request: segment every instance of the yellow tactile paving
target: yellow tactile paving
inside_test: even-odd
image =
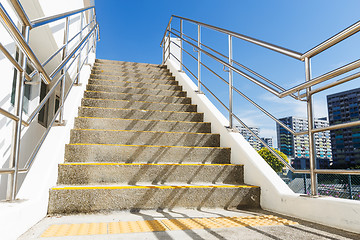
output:
[[[107,234],[108,232],[108,224],[106,223],[83,223],[81,224],[72,224],[54,225],[50,226],[41,236],[42,237],[49,237],[68,236],[92,235]]]
[[[111,234],[131,233],[136,232],[147,232],[162,231],[166,231],[167,229],[163,224],[161,221],[155,220],[150,220],[146,221],[140,221],[120,222],[113,222],[108,224],[108,233]]]
[[[157,220],[135,221],[114,222],[104,223],[91,223],[73,224],[51,225],[40,237],[57,237],[72,236],[89,235],[112,234],[135,233],[145,232],[168,231],[198,229],[226,228],[239,227],[273,226],[276,225],[295,225],[299,223],[290,220],[270,215],[263,215],[259,216],[229,217],[192,218],[171,219]]]

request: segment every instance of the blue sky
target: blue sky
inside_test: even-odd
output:
[[[279,0],[275,1],[261,0],[205,0],[179,1],[159,0],[155,1],[143,0],[97,0],[96,5],[97,16],[100,26],[101,40],[98,45],[97,52],[97,58],[152,63],[161,63],[161,49],[159,45],[166,26],[171,14],[182,16],[231,30],[300,52],[306,51],[359,20],[360,0],[303,0],[299,1]],[[304,63],[234,39],[233,53],[234,59],[251,68],[287,89],[304,81]],[[234,80],[237,87],[279,118],[291,115],[306,117],[305,105],[287,98],[280,100],[239,76],[235,76]],[[359,33],[333,48],[314,58],[312,62],[313,76],[315,77],[333,69],[358,59],[360,50]],[[261,136],[271,136],[275,138],[275,125],[273,121],[267,121],[263,114],[239,97],[235,97],[235,111],[248,125],[261,127]],[[359,81],[355,80],[345,85],[329,90],[314,97],[315,107],[315,116],[320,117],[327,115],[326,102],[326,95],[360,86]],[[227,54],[227,36],[203,29],[202,36],[203,42]],[[209,73],[203,70],[203,78],[209,88],[217,93],[223,101],[227,102],[227,88]],[[196,26],[184,23],[184,31],[195,37]],[[186,64],[196,72],[196,67],[194,62],[188,58]],[[204,58],[213,67],[221,71],[222,67]],[[174,22],[174,27],[179,23]]]

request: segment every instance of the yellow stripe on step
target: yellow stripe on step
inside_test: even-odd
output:
[[[191,149],[195,148],[208,149],[229,149],[231,148],[223,147],[207,147],[189,146],[170,146],[152,145],[135,145],[117,144],[109,144],[91,143],[71,143],[66,145],[83,146],[88,146],[86,145],[95,146],[97,145],[102,146],[117,146],[122,147],[120,146],[129,147],[147,147],[162,148],[160,147],[167,148],[186,148]]]
[[[148,84],[159,85],[176,86],[181,86],[176,84],[171,84],[155,83],[140,82],[130,81],[123,81],[115,80],[103,79],[95,78],[91,78],[88,80],[93,80],[98,81],[96,80],[102,81],[119,82],[127,83],[142,84]],[[174,81],[176,80],[172,80],[168,79],[170,80],[164,80],[167,81]]]
[[[118,132],[135,132],[142,133],[140,132],[149,133],[160,133],[158,134],[165,133],[169,133],[174,134],[172,133],[181,134],[188,134],[205,135],[218,135],[220,134],[210,133],[203,133],[185,132],[175,132],[157,131],[149,131],[131,130],[125,130],[107,129],[71,129],[73,130],[90,131],[101,131]]]
[[[178,92],[182,92],[186,93],[185,91],[179,90],[175,90],[159,89],[144,88],[138,87],[133,87],[119,86],[103,85],[99,85],[91,84],[87,86],[107,87],[116,88],[130,88],[137,89],[152,90],[165,91]]]
[[[157,95],[151,94],[133,93],[127,93],[115,92],[99,91],[87,90],[84,92],[90,92],[101,93],[118,94],[128,94],[135,95],[148,96],[165,97],[181,98],[186,99],[184,98],[189,99],[191,98],[187,97],[175,96]]]
[[[114,118],[98,117],[88,117],[80,116],[75,118],[81,118],[98,119],[106,119],[117,120],[121,120],[138,121],[152,121],[163,122],[167,122],[184,123],[194,123],[198,124],[203,123],[211,123],[209,122],[198,122],[182,121],[165,120],[149,119],[130,119],[118,118]]]
[[[150,165],[151,166],[169,166],[167,165],[174,166],[243,166],[239,164],[213,164],[189,163],[180,164],[178,163],[115,163],[109,162],[101,163],[97,163],[91,162],[93,163],[86,162],[88,163],[63,163],[59,165],[71,166],[76,165],[89,166],[93,165],[100,166],[130,166],[135,165],[146,166]]]
[[[135,110],[135,111],[158,112],[163,112],[174,113],[178,113],[195,114],[201,114],[203,113],[195,112],[188,112],[174,111],[158,110],[154,110],[138,109],[121,108],[102,107],[98,107],[86,106],[81,106],[81,108],[87,108],[104,109],[108,109],[123,110],[127,110],[131,111]]]
[[[51,189],[54,190],[94,190],[101,189],[105,190],[126,189],[181,189],[200,188],[259,188],[258,186],[240,185],[191,185],[187,186],[183,185],[175,185],[155,186],[131,186],[127,185],[125,186],[77,186],[59,187],[55,187]]]
[[[180,104],[172,103],[156,102],[143,101],[133,100],[126,100],[110,99],[94,98],[85,98],[85,97],[82,99],[93,100],[97,100],[108,101],[112,101],[119,102],[117,101],[130,102],[137,102],[153,104],[164,104],[169,105],[167,104],[176,105],[193,106],[197,106],[193,104]]]

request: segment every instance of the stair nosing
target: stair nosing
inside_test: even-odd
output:
[[[134,76],[130,76],[116,75],[112,74],[96,73],[89,73],[92,75],[98,75],[109,76],[124,77],[132,77]],[[149,77],[145,79],[157,79],[157,76],[156,78],[152,78]],[[175,76],[165,76],[168,77],[175,78]],[[165,79],[168,80],[175,80],[173,79]],[[161,80],[165,80],[163,79],[158,79]],[[141,74],[139,73],[139,75],[143,75]]]
[[[71,130],[82,131],[101,131],[118,132],[136,132],[153,133],[163,133],[180,134],[186,134],[203,135],[219,135],[221,134],[211,133],[204,133],[186,132],[178,132],[160,131],[152,131],[134,130],[127,130],[109,129],[82,129],[74,128]]]
[[[92,74],[97,74],[99,73],[94,73],[93,71],[100,71],[102,72],[100,74],[109,75],[104,73],[105,72],[109,73],[107,72],[123,73],[137,74],[146,75],[154,75],[154,73],[139,72],[135,72],[119,71],[104,70],[100,69],[92,69],[92,73],[91,71]],[[167,72],[169,73],[165,73],[164,75],[168,75],[172,77],[175,77],[170,73],[172,72]],[[157,72],[155,71],[154,71],[155,73]]]
[[[227,147],[215,147],[197,146],[181,146],[171,145],[167,146],[161,145],[138,145],[122,144],[104,143],[70,143],[65,145],[74,146],[104,146],[102,145],[111,146],[116,146],[121,147],[119,146],[126,147],[140,147],[159,148],[186,148],[197,149],[195,148],[204,149],[227,149],[231,150],[231,148]]]
[[[148,84],[159,85],[174,86],[181,86],[179,85],[173,84],[169,84],[153,83],[140,82],[130,81],[120,81],[116,80],[102,79],[93,78],[89,78],[89,80],[102,81],[120,82],[129,83],[137,83]],[[94,84],[90,84],[88,85],[92,85]],[[175,81],[174,79],[173,81]],[[112,86],[111,84],[110,86]]]
[[[97,119],[101,119],[118,120],[129,120],[129,121],[133,120],[140,121],[160,121],[165,122],[188,123],[199,123],[212,124],[209,122],[199,122],[183,121],[166,120],[152,119],[132,119],[120,118],[116,118],[100,117],[91,117],[83,116],[79,116],[75,118],[84,118]]]
[[[89,185],[85,186],[81,185],[74,185],[72,186],[66,185],[62,187],[54,187],[50,189],[55,190],[81,190],[112,189],[147,189],[151,188],[156,189],[166,189],[187,188],[259,188],[259,186],[255,186],[242,184],[227,184],[219,183],[221,184],[217,184],[209,185],[211,184],[201,185],[197,184],[197,185],[174,184],[168,185],[153,185],[149,184],[145,185],[111,185]]]
[[[136,87],[126,87],[120,86],[106,85],[90,84],[88,84],[88,86],[92,86],[107,87],[122,88],[140,89],[153,90],[165,91],[178,92],[186,93],[186,91],[179,90],[175,90],[161,89],[146,88]]]
[[[83,97],[82,99],[96,100],[105,101],[115,101],[132,102],[148,103],[153,104],[160,104],[173,105],[190,106],[198,106],[195,104],[188,104],[184,103],[184,104],[175,103],[171,103],[155,102],[145,101],[133,100],[129,100],[113,99],[107,99],[97,98],[93,98]],[[143,109],[141,110],[145,110],[147,109]]]
[[[179,113],[196,114],[204,114],[201,112],[190,112],[174,111],[158,110],[151,110],[143,109],[139,109],[133,108],[135,109],[123,108],[100,107],[85,106],[81,106],[78,108],[90,108],[105,109],[109,109],[124,110],[128,110],[132,111],[133,110],[140,111],[157,112],[162,112]]]
[[[130,94],[135,95],[148,96],[165,97],[181,98],[192,99],[189,97],[173,96],[159,95],[149,94],[133,93],[127,93],[113,92],[101,91],[85,90],[85,92],[98,92],[102,93],[119,94]]]
[[[207,163],[159,163],[124,163],[106,162],[77,162],[73,163],[62,163],[58,165],[65,166],[74,166],[78,165],[83,166],[89,166],[93,165],[98,166],[110,166],[114,165],[115,166],[120,165],[127,166],[140,165],[159,166],[166,166],[170,165],[181,166],[244,166],[241,164],[221,164],[215,163],[217,164]]]
[[[125,63],[141,65],[149,65],[157,67],[161,66],[161,64],[145,63],[134,62],[126,61],[113,60],[105,59],[99,59],[97,58],[94,63],[103,64],[107,62],[109,63],[112,62]],[[117,64],[115,65],[119,65],[121,64]],[[101,62],[102,61],[104,62]]]

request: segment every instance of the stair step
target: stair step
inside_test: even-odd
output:
[[[71,132],[70,143],[85,143],[108,144],[120,144],[139,145],[184,146],[193,146],[216,147],[220,146],[220,138],[219,134],[201,133],[172,132],[143,131],[123,130],[112,130],[82,129],[72,129]]]
[[[121,80],[133,79],[137,79],[137,81],[140,81],[140,79],[148,79],[167,80],[175,80],[175,77],[167,75],[151,75],[133,74],[125,74],[121,75],[113,74],[102,74],[104,73],[99,74],[95,74],[91,73],[90,76],[90,78],[104,79]]]
[[[197,112],[197,105],[185,104],[173,104],[153,102],[140,101],[122,100],[100,99],[86,98],[82,98],[82,106],[94,107],[113,108],[139,109],[148,110],[172,111],[187,112]]]
[[[109,60],[103,59],[96,59],[95,62],[95,64],[111,65],[115,65],[132,66],[146,66],[151,67],[162,68],[166,66],[157,64],[145,63],[131,62],[125,61]]]
[[[91,74],[96,75],[108,75],[121,76],[138,77],[157,78],[163,78],[174,77],[168,72],[157,72],[159,71],[147,73],[145,72],[123,71],[113,71],[107,70],[109,71],[99,70],[93,70],[92,69]]]
[[[172,73],[164,69],[153,69],[147,70],[141,69],[143,70],[124,68],[103,67],[100,69],[93,68],[91,71],[92,74],[103,74],[107,75],[128,76],[140,76],[152,78],[157,78],[153,76],[167,76],[172,77]]]
[[[177,146],[167,146],[145,145],[131,145],[109,144],[86,144],[77,143],[73,144],[67,144],[65,148],[65,162],[106,162],[129,163],[220,163],[225,164],[230,163],[230,148],[214,147],[199,147]]]
[[[144,73],[154,72],[159,73],[170,73],[169,69],[165,68],[156,67],[150,66],[128,66],[116,65],[112,64],[112,65],[99,64],[95,64],[92,70],[101,71],[101,70],[108,71],[119,71],[123,72],[125,71],[129,72]]]
[[[106,184],[127,184],[131,185],[146,184],[160,184],[183,183],[191,184],[202,183],[212,183],[241,184],[243,177],[243,166],[231,164],[179,164],[127,163],[67,163],[59,165],[58,185],[83,185]]]
[[[133,82],[137,83],[142,82],[140,83],[157,84],[177,85],[178,85],[178,81],[176,81],[172,79],[160,79],[142,78],[124,77],[118,77],[114,78],[110,76],[101,76],[100,78],[96,77],[93,77],[89,79],[92,80],[101,80],[105,81],[122,82]]]
[[[108,118],[82,117],[75,118],[74,128],[81,129],[102,129],[125,130],[132,130],[149,131],[186,132],[209,133],[211,132],[211,124],[207,122],[195,122],[177,121],[159,120],[137,119]]]
[[[182,121],[199,122],[203,122],[203,113],[193,112],[183,112],[171,111],[149,110],[132,109],[112,108],[90,107],[80,107],[78,116],[83,117],[100,117],[113,118],[136,119],[140,119],[161,120]]]
[[[197,185],[180,184],[176,185],[156,185],[132,186],[126,185],[98,186],[60,186],[50,189],[50,195],[48,213],[52,214],[67,213],[65,214],[78,213],[105,212],[110,211],[128,209],[171,209],[179,207],[188,208],[238,208],[243,206],[250,207],[259,207],[259,188],[254,186],[242,185],[217,184]]]
[[[87,85],[86,89],[90,91],[96,91],[115,92],[126,93],[145,94],[152,95],[171,96],[186,97],[186,92],[182,91],[168,90],[156,89],[144,88],[126,87],[122,87],[103,85]]]
[[[112,92],[96,91],[85,91],[84,96],[86,98],[97,98],[104,99],[125,100],[130,100],[141,101],[156,102],[186,104],[190,104],[191,102],[191,98],[185,97],[168,96],[152,95],[145,94],[125,93],[116,93]]]
[[[102,85],[120,87],[127,87],[146,88],[158,89],[169,90],[174,90],[181,91],[182,87],[178,85],[170,84],[160,84],[154,83],[134,82],[121,81],[111,80],[103,80],[89,79],[88,84],[98,85]]]

